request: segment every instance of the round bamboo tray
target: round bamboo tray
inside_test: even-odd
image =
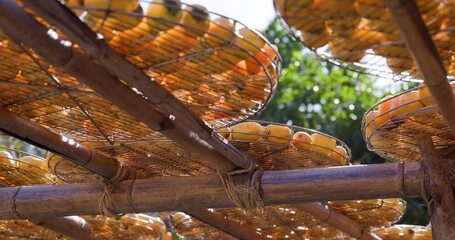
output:
[[[22,186],[26,185],[45,184],[53,184],[57,180],[48,170],[43,168],[43,166],[39,166],[32,162],[28,162],[26,158],[32,158],[43,161],[42,165],[46,165],[46,160],[28,153],[21,151],[8,148],[0,147],[0,187]]]
[[[373,231],[377,236],[383,239],[392,240],[406,239],[419,240],[432,240],[432,231],[431,227],[426,226],[408,225],[395,225],[390,227],[375,229]]]
[[[349,69],[394,80],[413,81],[421,81],[422,77],[417,66],[400,35],[398,27],[389,10],[382,1],[354,0],[326,1],[292,0],[274,0],[275,9],[282,24],[288,31],[292,35],[315,53],[319,59],[329,61]],[[451,79],[455,73],[455,59],[451,53],[455,45],[453,38],[453,28],[454,24],[453,15],[454,4],[448,1],[418,0],[416,2],[422,17],[433,39]]]
[[[15,240],[28,239],[40,239],[44,240],[63,239],[67,239],[67,237],[61,234],[48,229],[44,227],[38,226],[31,222],[27,220],[0,220],[0,238],[3,239]]]
[[[283,170],[348,165],[350,157],[350,151],[346,144],[335,138],[314,130],[294,126],[261,121],[246,121],[247,125],[252,124],[264,130],[260,133],[235,132],[242,123],[228,128],[218,129],[219,134],[227,138],[238,149],[254,160],[265,170]],[[167,139],[131,142],[112,145],[106,142],[99,142],[81,143],[108,156],[114,157],[128,164],[145,177],[172,176],[190,176],[215,174],[216,170],[209,160],[199,157],[173,142]],[[84,182],[97,180],[93,174],[69,161],[56,156],[49,156],[50,169],[55,174],[69,182]],[[347,152],[342,154],[334,149],[330,149],[322,145],[291,138],[296,132],[303,132],[308,136],[312,134],[318,134],[340,148],[344,148]],[[276,135],[274,130],[269,131],[270,125],[278,126],[287,133],[281,136]]]
[[[263,235],[271,239],[335,239],[339,237],[345,236],[341,231],[326,224],[322,223],[303,211],[295,207],[286,205],[270,206],[266,207],[266,213],[262,216],[251,210],[237,209],[213,210],[221,213],[230,220],[244,225],[245,224],[256,230],[259,235]],[[171,217],[176,233],[181,236],[191,239],[235,239],[219,230],[185,214],[180,212],[175,212]]]
[[[92,231],[91,236],[95,239],[154,239],[158,240],[162,238],[166,232],[165,226],[161,219],[156,217],[152,217],[144,214],[126,214],[121,217],[112,218],[101,216],[92,217],[90,216],[82,216],[90,223]]]
[[[436,148],[441,151],[445,150],[450,151],[451,147],[455,144],[455,140],[451,133],[442,116],[438,111],[434,101],[427,88],[422,85],[421,87],[409,90],[384,100],[375,105],[366,112],[362,121],[362,129],[365,142],[367,143],[368,149],[375,152],[382,157],[389,159],[400,161],[415,161],[420,159],[420,152],[418,148],[417,137],[422,135],[431,136]]]
[[[373,200],[342,201],[333,202],[329,202],[328,205],[337,211],[345,215],[360,224],[366,227],[373,227],[390,226],[395,223],[399,221],[404,214],[406,209],[406,202],[401,199],[375,199]]]
[[[222,127],[259,114],[270,100],[276,89],[281,66],[281,59],[277,52],[267,40],[258,32],[233,19],[203,10],[196,10],[189,12],[188,5],[182,4],[183,9],[178,8],[170,10],[179,12],[181,16],[205,17],[204,29],[162,16],[161,17],[145,16],[139,13],[102,9],[103,14],[108,12],[108,16],[100,17],[100,9],[71,5],[72,10],[81,14],[81,19],[94,29],[116,50],[150,76],[151,80],[159,83],[173,94],[212,127]],[[39,57],[30,49],[23,49],[14,44],[4,35],[0,33],[0,105],[30,119],[78,141],[118,141],[155,139],[161,135],[148,130],[145,126],[81,83],[75,78],[55,68]],[[50,30],[50,35],[66,40],[64,34]],[[225,19],[233,28],[225,28],[216,19]],[[136,19],[143,23],[127,28],[123,25],[133,23]],[[153,7],[160,9],[165,7],[153,2]],[[141,0],[141,6],[147,7],[149,2]],[[148,29],[149,24],[154,26],[153,30]]]

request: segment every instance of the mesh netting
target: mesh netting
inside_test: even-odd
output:
[[[421,81],[422,77],[413,58],[407,48],[392,14],[382,1],[356,0],[322,1],[296,0],[274,0],[275,9],[285,28],[295,37],[311,50],[322,60],[327,60],[352,70],[391,79],[409,81]],[[416,2],[422,17],[432,37],[450,77],[453,79],[455,62],[452,53],[454,44],[453,31],[454,21],[453,14],[454,4],[450,1],[418,0]]]
[[[440,150],[454,145],[455,141],[444,119],[437,109],[435,102],[426,86],[422,85],[421,87],[404,92],[395,96],[387,97],[367,111],[363,118],[362,125],[363,134],[369,150],[372,150],[382,157],[399,161],[415,161],[420,159],[420,154],[417,141],[419,136],[431,136],[436,148]]]
[[[227,138],[238,149],[253,159],[265,170],[283,170],[330,166],[339,166],[348,164],[350,156],[349,148],[342,142],[337,139],[314,130],[288,125],[257,121],[250,121],[227,128],[219,129],[218,133]],[[217,171],[211,162],[194,154],[177,144],[167,139],[129,142],[111,145],[107,142],[82,142],[82,144],[92,148],[105,155],[117,158],[132,167],[143,176],[147,177],[168,176],[192,176],[213,174]],[[96,181],[95,175],[71,162],[54,155],[50,159],[50,168],[57,175],[69,182],[77,182]],[[262,128],[262,132],[253,132],[241,126],[250,126]],[[317,136],[324,141],[311,142],[311,135]],[[306,136],[300,139],[292,136]],[[339,150],[344,148],[344,152]]]

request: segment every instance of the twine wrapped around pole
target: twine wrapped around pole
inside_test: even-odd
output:
[[[254,208],[259,210],[262,212],[265,206],[262,197],[261,181],[264,170],[253,163],[249,169],[236,170],[238,171],[225,172],[218,168],[217,170],[223,185],[228,197],[235,206],[239,208]],[[244,184],[236,185],[233,176],[242,174],[246,174],[246,180],[242,183]]]
[[[101,196],[99,200],[99,213],[105,216],[111,217],[117,214],[114,211],[111,194],[117,184],[124,180],[131,179],[135,179],[136,175],[133,169],[129,168],[128,165],[124,164],[120,160],[118,170],[115,175],[111,178],[107,178],[101,177],[100,179],[100,183],[102,187],[102,192]]]

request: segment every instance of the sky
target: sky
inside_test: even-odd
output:
[[[272,21],[275,16],[273,5],[273,0],[183,0],[182,2],[189,4],[199,4],[205,6],[209,11],[223,15],[237,20],[250,27],[255,28],[258,30],[264,30],[268,24]]]

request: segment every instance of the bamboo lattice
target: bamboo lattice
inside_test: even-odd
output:
[[[247,121],[258,125],[265,130],[261,133],[236,132],[227,128],[220,129],[219,133],[224,136],[229,132],[230,136],[238,135],[237,139],[230,138],[230,142],[238,149],[255,160],[264,170],[281,170],[298,169],[315,167],[348,165],[350,156],[350,151],[346,144],[335,138],[314,130],[288,125],[259,121]],[[93,148],[101,153],[118,159],[126,163],[146,177],[169,176],[192,176],[213,174],[217,172],[211,161],[199,157],[174,142],[167,139],[129,142],[111,145],[107,142],[82,142],[83,145]],[[50,171],[69,182],[79,182],[96,181],[94,174],[59,156],[49,156]],[[333,149],[314,143],[303,142],[292,138],[294,133],[303,132],[307,134],[318,134],[326,137],[338,146],[346,149],[346,154],[340,153]],[[287,137],[283,137],[272,135],[263,128],[269,125],[281,126],[289,131]],[[238,125],[234,125],[231,129],[235,129]],[[253,140],[240,140],[248,138]]]
[[[274,0],[275,9],[284,27],[296,38],[315,53],[322,60],[326,60],[349,69],[394,80],[413,81],[421,81],[422,77],[413,58],[408,50],[389,9],[385,6],[383,1],[357,0],[323,1],[295,0]],[[452,1],[416,0],[422,18],[426,25],[428,30],[431,35],[451,79],[455,73],[455,58],[452,53],[454,44],[453,39],[453,32],[454,20],[453,15],[455,7]]]
[[[368,110],[363,117],[362,128],[364,139],[367,144],[369,150],[373,151],[385,158],[400,161],[415,161],[420,159],[420,153],[417,144],[417,140],[416,136],[423,135],[431,136],[436,148],[439,149],[447,149],[455,144],[455,140],[442,116],[438,111],[434,100],[426,87],[423,85],[418,88],[412,89],[383,100]]]

